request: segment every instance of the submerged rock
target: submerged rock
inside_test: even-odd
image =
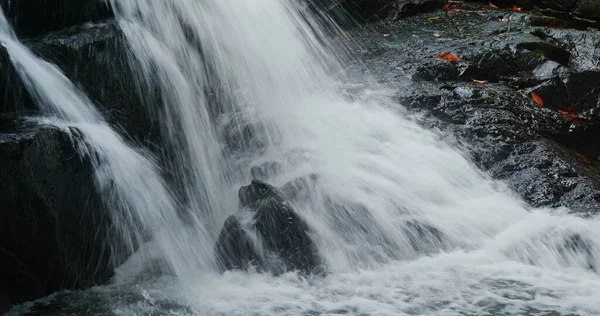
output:
[[[0,124],[0,219],[0,301],[10,304],[38,298],[63,289],[78,289],[104,283],[112,276],[114,265],[119,263],[125,254],[122,242],[112,225],[108,210],[95,184],[94,171],[88,160],[79,155],[73,143],[72,136],[57,128],[30,123],[26,124],[2,119]]]
[[[289,271],[299,271],[303,273],[319,273],[321,268],[321,262],[316,246],[309,236],[309,228],[307,224],[292,208],[285,200],[281,192],[276,188],[264,182],[255,180],[250,185],[240,188],[239,196],[241,206],[252,212],[252,218],[246,230],[238,218],[234,216],[227,218],[214,250],[223,269],[246,269],[250,266],[254,266],[260,271],[267,271],[277,274]],[[249,234],[255,234],[263,249],[256,249],[251,241]]]

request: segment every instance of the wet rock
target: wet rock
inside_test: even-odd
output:
[[[152,89],[138,86],[135,81],[136,73],[129,62],[125,40],[115,22],[78,26],[53,33],[26,43],[34,53],[59,67],[97,106],[108,122],[126,137],[134,142],[148,144],[158,144],[162,142],[158,118],[162,110],[159,96]],[[25,114],[39,111],[39,107],[32,99],[26,90],[21,79],[12,66],[4,49],[0,48],[0,113],[18,113]]]
[[[70,134],[56,128],[29,123],[16,122],[11,119],[1,119],[0,126],[0,206],[0,297],[12,304],[37,298],[64,289],[81,289],[106,282],[113,273],[114,265],[120,263],[126,253],[119,235],[113,228],[107,208],[95,184],[94,172],[88,160],[78,154]]]
[[[128,49],[125,38],[114,21],[90,25],[78,26],[49,34],[30,45],[33,52],[57,65],[72,81],[76,83],[97,106],[109,123],[125,136],[136,142],[147,144],[156,144],[161,143],[161,132],[158,118],[162,116],[162,105],[158,93],[150,87],[139,86],[133,78],[138,78],[137,72],[129,61]]]
[[[230,217],[226,222],[215,249],[218,258],[221,258],[222,268],[227,269],[239,267],[244,269],[254,264],[261,271],[267,271],[277,274],[287,271],[299,271],[303,273],[320,273],[321,263],[316,246],[309,236],[309,228],[305,221],[300,217],[284,199],[282,193],[276,188],[264,182],[255,180],[249,185],[241,188],[239,194],[241,206],[245,208],[253,214],[248,228],[255,233],[262,246],[260,250],[250,246],[251,251],[236,251],[251,244],[249,237],[236,217]],[[260,258],[255,254],[260,253]]]
[[[236,270],[238,269],[245,270],[255,266],[261,266],[263,262],[252,242],[248,232],[245,231],[238,217],[232,215],[226,219],[222,230],[219,236],[215,247],[215,251],[219,265],[222,270]]]
[[[34,0],[0,0],[0,5],[15,29],[18,35],[26,37],[39,36],[54,31],[88,22],[95,22],[112,17],[112,11],[107,1],[101,0],[49,0],[41,2]]]
[[[587,214],[594,214],[600,206],[596,198],[600,193],[599,167],[595,161],[600,154],[600,138],[599,91],[597,37],[596,32],[577,29],[557,29],[530,23],[533,15],[490,9],[488,5],[466,4],[455,4],[460,12],[431,12],[400,20],[368,24],[356,34],[364,47],[363,60],[371,72],[381,81],[397,89],[399,103],[412,110],[423,113],[420,120],[424,126],[449,131],[468,146],[473,159],[479,166],[496,178],[504,180],[532,206],[568,206],[572,211]],[[563,116],[557,110],[564,107],[571,107],[584,118],[580,120]],[[457,61],[437,60],[436,56],[445,51],[455,54],[461,59]],[[544,100],[544,107],[540,107],[531,98],[530,92],[535,92]],[[360,65],[350,69],[359,77],[368,70]],[[390,36],[372,36],[381,30]],[[489,82],[483,85],[472,80]],[[441,36],[433,37],[434,31]]]
[[[324,1],[308,1],[317,8],[336,18],[342,22],[348,22],[347,19],[362,21],[370,21],[381,20],[387,18],[397,19],[403,17],[410,16],[422,12],[433,10],[441,7],[443,2],[440,0],[328,0]]]
[[[533,9],[537,9],[548,14],[565,14],[572,15],[583,18],[599,20],[600,18],[600,2],[593,0],[496,0],[493,4],[505,8],[515,6],[521,7],[528,10]],[[484,3],[488,1],[480,1]]]

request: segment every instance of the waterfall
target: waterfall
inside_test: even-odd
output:
[[[140,243],[145,242],[145,236],[151,233],[162,237],[157,239],[164,241],[170,240],[168,249],[176,245],[174,232],[182,225],[177,215],[175,201],[160,175],[159,168],[150,155],[140,148],[134,148],[129,144],[109,126],[86,95],[81,91],[54,65],[37,57],[26,47],[20,43],[4,15],[0,11],[0,44],[6,49],[11,61],[31,95],[43,111],[43,122],[62,128],[67,132],[72,133],[81,154],[86,156],[91,160],[95,173],[96,183],[112,213],[113,221],[129,247],[129,251],[133,252]]]
[[[160,112],[165,145],[173,159],[170,165],[182,190],[170,189],[160,177],[160,168],[146,152],[127,143],[108,126],[90,100],[53,65],[34,56],[16,38],[3,17],[0,21],[0,40],[27,87],[53,124],[75,128],[83,135],[79,144],[83,154],[93,158],[98,184],[117,214],[124,214],[122,229],[133,233],[151,230],[159,251],[175,273],[174,279],[158,279],[139,285],[145,304],[133,304],[114,293],[117,314],[135,314],[142,311],[170,310],[174,301],[188,307],[182,314],[223,315],[239,314],[266,315],[374,314],[385,315],[448,315],[448,311],[471,314],[502,313],[540,314],[559,297],[565,304],[556,308],[568,313],[584,308],[589,315],[600,312],[596,298],[600,295],[600,218],[583,218],[570,214],[567,209],[538,209],[530,207],[506,187],[477,168],[459,147],[447,141],[441,132],[424,129],[410,112],[397,103],[390,87],[368,81],[350,85],[344,65],[352,57],[351,46],[341,45],[322,30],[323,17],[316,18],[292,0],[110,0],[117,21],[127,41],[131,63],[138,72],[135,79],[143,91],[159,90],[160,104],[148,104],[148,111]],[[216,273],[214,247],[225,218],[240,211],[236,191],[252,179],[251,168],[262,164],[278,166],[265,179],[278,188],[303,178],[309,183],[302,197],[289,203],[306,223],[327,269],[325,277],[290,272],[277,276],[252,271]],[[105,294],[115,289],[109,286],[89,292]],[[184,213],[185,223],[176,214]]]
[[[573,227],[563,227],[568,222],[578,223],[581,219],[530,209],[503,186],[478,170],[461,152],[442,141],[438,134],[423,129],[380,88],[373,86],[352,101],[343,96],[344,66],[347,50],[328,40],[316,20],[289,1],[275,0],[188,1],[160,2],[145,0],[113,1],[117,19],[132,50],[132,63],[138,67],[142,84],[159,86],[164,100],[160,107],[167,117],[164,127],[179,155],[180,173],[185,177],[188,199],[206,239],[194,241],[208,255],[216,237],[215,227],[221,227],[224,217],[236,211],[236,206],[223,201],[233,199],[234,195],[224,196],[249,180],[249,167],[265,162],[277,162],[284,171],[268,180],[278,186],[296,178],[315,174],[320,178],[309,199],[296,205],[297,210],[310,224],[320,251],[332,271],[345,271],[360,268],[371,268],[390,261],[413,259],[428,254],[459,249],[473,251],[487,247],[508,230],[536,218],[553,223],[536,233],[555,235],[552,230],[560,230],[563,237],[582,233]],[[563,238],[522,238],[506,255],[525,262],[535,261],[542,265],[590,267],[598,265],[597,239],[590,235],[584,238],[589,252],[572,259],[558,250],[565,242]],[[246,140],[243,147],[227,152],[228,136],[226,128],[234,128],[234,138]]]

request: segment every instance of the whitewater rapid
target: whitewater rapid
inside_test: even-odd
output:
[[[98,311],[110,315],[418,315],[547,315],[558,314],[600,315],[600,279],[596,271],[600,263],[600,219],[571,216],[566,209],[532,209],[505,186],[477,169],[467,158],[465,152],[438,131],[425,130],[411,114],[394,101],[394,88],[365,83],[349,94],[344,68],[352,49],[328,42],[322,23],[295,3],[283,0],[217,0],[193,1],[111,0],[120,27],[127,40],[140,85],[159,89],[162,102],[148,106],[164,115],[163,133],[174,158],[174,171],[183,185],[182,206],[191,217],[185,226],[173,215],[174,200],[151,159],[141,150],[133,150],[100,119],[92,106],[81,93],[63,103],[48,97],[40,98],[59,118],[82,129],[93,152],[105,153],[108,169],[99,173],[104,177],[120,180],[128,211],[149,228],[160,232],[117,271],[113,284],[91,289],[76,297],[67,292],[45,299],[51,301],[64,296],[71,307]],[[329,273],[324,277],[303,276],[293,272],[278,276],[249,272],[215,272],[213,245],[226,217],[238,211],[236,190],[250,181],[250,167],[270,160],[281,164],[283,172],[266,180],[277,187],[297,178],[317,174],[318,180],[305,200],[294,203],[295,209],[308,224]],[[51,66],[35,58],[6,33],[0,39],[30,80],[30,88],[44,96],[48,82],[64,77]],[[164,261],[163,273],[147,273],[150,260]],[[67,96],[78,90],[64,79],[59,87]],[[246,139],[245,143],[232,145],[231,140]],[[145,170],[130,170],[134,164]]]

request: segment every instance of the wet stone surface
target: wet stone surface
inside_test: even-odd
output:
[[[600,100],[599,54],[600,32],[583,27],[575,28],[554,28],[547,25],[568,25],[573,22],[525,12],[514,12],[477,4],[455,4],[456,12],[438,10],[395,21],[389,20],[370,24],[354,32],[364,48],[359,51],[363,64],[351,68],[349,72],[357,77],[366,72],[398,91],[397,101],[412,111],[423,114],[420,119],[424,126],[452,132],[467,147],[475,163],[494,177],[507,181],[512,188],[533,206],[568,206],[573,212],[596,213],[600,204],[600,179],[598,175],[600,150],[599,116]],[[437,57],[446,51],[457,56],[459,60],[444,60]],[[544,103],[543,107],[534,101],[531,92],[536,93]],[[565,113],[565,107],[574,112]]]

